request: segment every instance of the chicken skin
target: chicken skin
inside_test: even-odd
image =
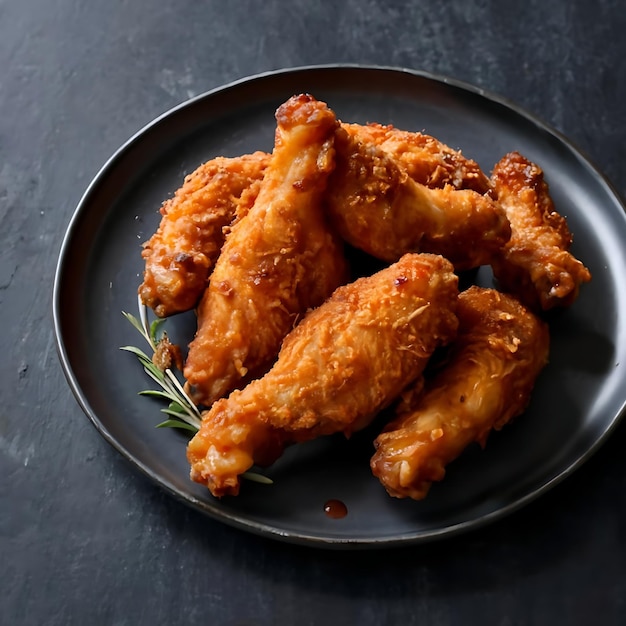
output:
[[[481,194],[490,192],[492,184],[476,162],[463,156],[460,152],[455,150],[431,136],[418,132],[411,132],[398,129],[392,126],[373,123],[365,125],[343,123],[342,127],[353,137],[364,143],[377,145],[393,158],[404,166],[409,176],[416,182],[432,188],[439,188],[450,185],[458,189],[471,189]]]
[[[333,137],[338,124],[333,112],[323,103],[305,94],[288,99],[276,112],[277,126],[274,150],[255,202],[248,214],[237,222],[226,239],[207,288],[198,307],[198,330],[190,346],[184,370],[187,391],[196,403],[207,406],[239,385],[243,378],[266,368],[276,356],[283,338],[306,310],[322,303],[335,288],[347,280],[347,266],[340,241],[327,225],[322,200],[328,177],[334,165]]]
[[[375,440],[376,451],[371,460],[371,469],[390,495],[400,498],[424,499],[433,482],[444,479],[446,465],[458,457],[469,444],[476,442],[484,446],[490,430],[502,427],[525,410],[536,378],[548,360],[549,336],[547,325],[512,297],[493,290],[474,286],[460,294],[458,304],[459,334],[449,348],[450,352],[444,366],[425,384],[424,389],[409,406],[401,407],[397,416]]]
[[[238,493],[240,475],[254,464],[270,464],[280,455],[285,445],[339,432],[347,435],[367,425],[380,410],[390,404],[410,382],[418,379],[433,351],[453,338],[458,324],[455,312],[458,295],[457,278],[450,263],[441,256],[408,254],[399,261],[375,274],[338,288],[324,304],[307,314],[299,325],[286,337],[275,365],[265,376],[219,400],[204,414],[201,428],[187,446],[192,480],[206,485],[215,496]]]
[[[510,240],[492,264],[494,275],[501,289],[514,294],[527,306],[539,311],[570,306],[579,294],[580,285],[591,280],[591,272],[569,252],[572,238],[565,219],[556,212],[541,168],[515,151],[504,156],[496,165],[492,173],[492,182],[500,203],[505,210],[511,225],[512,233]]]
[[[339,232],[348,243],[384,261],[393,262],[408,252],[428,252],[442,255],[451,260],[457,270],[465,270],[490,263],[510,236],[510,226],[504,210],[487,195],[482,195],[470,189],[457,190],[451,184],[440,188],[431,188],[413,181],[402,164],[375,144],[361,141],[356,134],[352,136],[341,127],[336,134],[337,166],[330,179],[328,195],[328,210]]]
[[[211,270],[218,256],[224,241],[224,231],[233,221],[237,215],[245,214],[253,203],[258,193],[263,174],[271,158],[266,153],[258,152],[234,158],[219,157],[205,163],[186,177],[183,185],[161,208],[162,219],[157,231],[144,245],[142,256],[145,260],[144,279],[138,290],[143,303],[150,307],[161,317],[192,309],[197,303],[206,288]]]

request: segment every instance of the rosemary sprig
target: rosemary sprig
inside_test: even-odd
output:
[[[160,411],[169,417],[155,427],[162,428],[167,427],[185,430],[195,434],[199,430],[201,423],[201,415],[197,407],[185,391],[172,369],[168,367],[161,368],[155,363],[155,359],[150,357],[142,350],[133,346],[123,346],[119,349],[135,354],[147,375],[159,385],[160,389],[149,389],[140,391],[139,395],[154,397],[168,401],[168,406]],[[150,347],[155,357],[162,342],[167,342],[166,349],[171,345],[165,332],[160,332],[164,319],[156,319],[149,322],[147,308],[138,296],[139,319],[130,313],[122,311],[123,315],[142,336]],[[250,471],[242,474],[241,477],[251,481],[263,484],[274,484],[271,479],[259,473]]]
[[[142,395],[158,397],[169,401],[168,407],[160,410],[171,418],[157,425],[157,427],[174,427],[195,432],[199,429],[201,422],[201,416],[199,410],[187,394],[171,368],[160,369],[148,355],[140,349],[133,346],[124,346],[119,349],[133,353],[139,360],[148,376],[160,386],[161,390],[145,390],[138,393]],[[167,341],[167,334],[159,332],[164,321],[162,318],[149,322],[145,305],[138,298],[139,314],[139,319],[130,313],[122,312],[124,316],[144,338],[155,355],[162,341]]]

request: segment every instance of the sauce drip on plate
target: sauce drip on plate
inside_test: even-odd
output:
[[[335,519],[339,519],[343,518],[347,515],[348,511],[347,506],[342,501],[335,499],[331,499],[326,502],[324,506],[324,511],[329,518]]]

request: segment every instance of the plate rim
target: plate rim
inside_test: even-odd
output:
[[[79,406],[102,437],[137,470],[176,499],[217,521],[257,535],[314,547],[337,548],[376,548],[428,543],[476,530],[510,515],[548,492],[583,465],[602,447],[626,414],[626,394],[619,410],[586,450],[554,476],[515,501],[473,519],[415,534],[404,533],[391,536],[349,538],[338,536],[320,536],[303,532],[293,533],[220,508],[189,493],[184,493],[137,458],[116,440],[93,410],[74,373],[62,331],[62,308],[61,295],[66,259],[80,221],[88,212],[89,201],[97,189],[128,150],[161,123],[199,102],[244,85],[288,74],[302,74],[313,71],[378,71],[419,78],[470,93],[493,103],[501,105],[559,141],[584,166],[597,182],[622,210],[626,220],[626,204],[612,183],[575,143],[558,130],[515,102],[494,92],[448,75],[399,66],[350,63],[330,63],[288,67],[266,71],[239,78],[201,93],[181,102],[158,115],[134,133],[104,162],[83,193],[72,214],[63,237],[56,264],[52,295],[52,313],[56,348],[65,378]]]

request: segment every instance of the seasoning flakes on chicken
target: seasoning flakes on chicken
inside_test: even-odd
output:
[[[142,255],[145,261],[144,280],[138,289],[143,303],[153,309],[158,316],[162,317],[193,309],[206,289],[210,274],[224,242],[226,229],[232,224],[238,214],[243,215],[248,211],[257,195],[269,157],[265,152],[256,153],[233,158],[218,157],[203,164],[185,178],[183,185],[161,207],[162,216],[158,229],[144,245]]]
[[[327,224],[322,199],[328,177],[334,166],[333,137],[338,124],[334,114],[325,104],[307,95],[293,96],[278,108],[275,147],[255,202],[248,214],[235,224],[225,242],[197,311],[198,329],[190,346],[184,370],[187,391],[195,403],[207,406],[237,387],[248,374],[258,373],[275,359],[284,337],[307,310],[322,303],[335,288],[347,280],[347,266],[341,242]]]
[[[547,325],[512,297],[494,290],[474,286],[460,294],[458,306],[459,334],[449,348],[450,353],[441,368],[407,406],[401,406],[397,416],[375,440],[376,451],[371,460],[371,469],[391,496],[402,498],[424,499],[433,483],[444,478],[447,465],[459,456],[473,441],[485,446],[489,433],[494,429],[498,430],[526,409],[537,377],[547,362],[549,347],[549,335]]]
[[[490,263],[510,237],[510,226],[504,210],[488,196],[469,189],[457,189],[450,184],[440,188],[431,188],[416,182],[409,176],[405,167],[376,144],[363,141],[357,135],[351,136],[342,127],[336,134],[337,166],[331,177],[327,201],[330,214],[339,232],[348,243],[384,261],[393,262],[408,252],[425,252],[441,254],[450,260],[457,270],[466,270]]]
[[[458,281],[451,264],[439,255],[407,254],[400,261],[375,274],[341,287],[322,305],[309,313],[285,340],[275,365],[266,375],[218,401],[204,414],[201,428],[187,447],[192,480],[206,485],[214,495],[238,494],[239,477],[254,464],[270,464],[280,455],[285,445],[339,432],[349,434],[367,425],[378,412],[394,401],[408,384],[419,379],[433,351],[454,338],[458,324],[455,312],[458,296]]]
[[[573,240],[566,221],[556,210],[541,168],[517,152],[511,152],[503,157],[495,166],[492,175],[492,182],[500,204],[505,210],[511,225],[512,233],[510,240],[494,260],[492,266],[499,288],[516,295],[520,300],[533,309],[545,311],[557,307],[569,307],[578,296],[580,285],[591,280],[591,272],[569,250]]]

